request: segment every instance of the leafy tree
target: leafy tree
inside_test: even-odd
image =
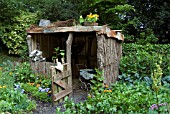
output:
[[[145,30],[145,29],[149,28],[153,30],[155,35],[159,38],[160,42],[170,42],[169,38],[170,36],[170,20],[169,22],[170,16],[170,6],[169,8],[170,3],[170,2],[169,2],[162,0],[156,0],[152,1],[148,0],[128,0],[128,3],[133,6],[136,10],[136,12],[135,13],[131,13],[131,18],[135,18],[139,21],[136,22],[134,21],[131,27],[133,28],[134,27],[137,31],[139,36],[141,30]],[[133,34],[136,36],[138,34]],[[130,30],[133,31],[133,29]],[[139,26],[134,26],[137,25]]]
[[[122,29],[127,22],[127,21],[126,17],[128,16],[128,12],[133,11],[134,11],[134,9],[130,4],[129,6],[126,2],[126,0],[119,0],[115,1],[111,0],[86,0],[82,5],[81,13],[84,15],[86,15],[91,12],[92,13],[96,13],[100,15],[100,24],[108,24],[111,28],[116,29]]]

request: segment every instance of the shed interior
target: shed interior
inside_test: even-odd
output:
[[[71,53],[71,60],[72,74],[72,78],[74,79],[78,78],[79,74],[76,64],[82,64],[87,66],[87,68],[97,68],[97,43],[96,32],[75,32],[73,35],[73,39]],[[59,47],[61,50],[65,50],[66,52],[66,42],[68,38],[69,34],[68,32],[59,32],[57,33],[52,33],[46,34],[42,33],[36,34],[31,34],[32,38],[32,52],[34,49],[38,49],[43,52],[43,57],[45,57],[47,62],[52,62],[52,57],[55,56],[54,49],[55,48]],[[61,61],[61,57],[59,55],[59,61]],[[65,53],[65,59],[67,55]]]

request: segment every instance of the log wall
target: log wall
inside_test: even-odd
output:
[[[31,67],[35,74],[39,74],[47,76],[45,77],[50,79],[51,78],[51,74],[50,67],[55,65],[55,63],[49,62],[31,62]]]
[[[97,58],[98,66],[99,70],[103,72],[103,75],[105,78],[104,82],[109,85],[117,80],[117,78],[119,74],[119,66],[120,60],[122,53],[122,47],[121,42],[116,40],[117,39],[105,37],[104,35],[97,35],[96,34],[98,43],[97,54]]]

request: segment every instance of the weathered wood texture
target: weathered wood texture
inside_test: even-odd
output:
[[[74,77],[72,78],[77,78],[79,74],[78,70],[76,66],[76,64],[83,64],[87,66],[87,68],[97,68],[97,39],[95,35],[95,33],[84,33],[86,34],[80,33],[82,34],[75,34],[73,39],[72,48],[72,72]]]
[[[76,67],[76,64],[82,64],[87,65],[87,68],[98,68],[103,71],[105,79],[105,83],[109,84],[116,81],[117,77],[119,73],[119,63],[122,52],[122,46],[121,41],[117,40],[116,38],[108,37],[107,36],[103,34],[99,34],[95,32],[89,32],[85,33],[62,33],[44,34],[38,33],[40,34],[31,34],[31,47],[32,51],[37,48],[41,51],[43,52],[43,56],[48,60],[45,61],[52,62],[52,56],[55,56],[54,52],[54,48],[59,47],[63,50],[66,50],[66,54],[65,58],[67,59],[64,61],[70,63],[71,66],[69,67],[72,72],[73,77],[71,78],[78,78],[79,73]]]
[[[51,77],[50,67],[55,65],[55,63],[49,62],[31,62],[31,67],[35,74],[47,75],[45,76],[50,79]]]
[[[111,38],[106,37],[103,35],[96,34],[98,35],[96,35],[97,37],[98,44],[97,53],[97,58],[98,66],[99,70],[103,72],[103,75],[105,78],[104,82],[109,85],[117,80],[117,78],[119,74],[119,64],[122,53],[122,47],[121,42]]]
[[[67,38],[66,45],[66,60],[69,65],[67,66],[70,71],[71,69],[71,49],[73,38],[73,33],[69,33],[68,40]]]
[[[39,50],[43,52],[42,55],[42,56],[46,58],[46,61],[51,62],[52,62],[52,56],[55,56],[54,52],[54,48],[59,47],[60,47],[60,49],[68,51],[66,53],[66,59],[70,56],[71,63],[72,73],[74,77],[72,78],[77,78],[78,76],[78,70],[77,72],[76,64],[83,64],[87,65],[88,68],[97,68],[97,40],[95,35],[95,31],[94,33],[74,33],[75,34],[73,36],[68,34],[68,33],[63,34],[65,33],[45,34],[31,34],[31,51],[32,51],[38,48]],[[68,39],[69,36],[75,37],[73,39],[72,37],[72,42],[70,46],[68,48],[69,51],[66,50],[67,46],[66,47]],[[70,34],[74,34],[72,33],[70,33]],[[66,61],[67,63],[67,60]]]
[[[73,77],[72,76],[71,70],[67,69],[70,64],[64,64],[64,69],[66,69],[62,72],[57,71],[54,67],[51,67],[52,81],[52,93],[53,105],[63,101],[65,97],[70,95],[72,92],[72,80],[69,79]]]
[[[59,47],[61,48],[59,49],[66,50],[66,41],[68,37],[68,36],[67,32],[66,34],[62,33],[64,34],[59,34],[55,33],[57,34],[31,34],[31,49],[30,47],[31,51],[32,51],[36,49],[38,49],[43,52],[42,55],[42,56],[46,58],[48,62],[50,60],[51,63],[52,61],[52,56],[54,56],[56,55],[52,52],[54,52],[54,48]]]

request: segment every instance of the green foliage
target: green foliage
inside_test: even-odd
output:
[[[65,57],[65,50],[60,49],[60,47],[56,47],[58,48],[54,48],[54,52],[52,53],[55,53],[55,56],[52,56],[53,63],[54,62],[58,62],[55,60],[61,60],[62,63],[65,63],[64,59]]]
[[[104,87],[102,82],[103,80],[101,71],[95,70],[97,71],[97,75],[95,75],[95,79],[93,81],[92,79],[93,86],[92,88],[93,94],[89,96],[88,97],[86,101],[75,104],[73,100],[69,100],[67,96],[65,99],[65,103],[64,106],[66,110],[64,111],[66,112],[60,112],[60,108],[57,108],[57,113],[66,114],[92,114],[92,113],[96,114],[105,113],[103,114],[118,113],[129,113],[127,114],[134,113],[147,113],[152,112],[156,113],[159,112],[163,113],[168,114],[168,103],[170,103],[169,93],[168,88],[164,87],[162,87],[159,92],[158,90],[158,95],[157,97],[161,98],[161,101],[157,102],[157,98],[155,98],[156,93],[149,87],[151,86],[147,86],[145,82],[141,81],[142,82],[136,82],[132,85],[127,84],[123,82],[117,81],[116,83],[109,85],[111,86],[105,85]],[[154,109],[152,105],[155,104],[161,104],[163,103],[167,105],[158,105],[159,107],[158,109]],[[106,91],[108,89],[111,91]]]
[[[40,14],[41,18],[48,19],[54,22],[54,21],[61,20],[66,20],[72,18],[77,18],[78,20],[78,12],[77,10],[78,4],[72,3],[74,2],[64,1],[48,0],[42,0],[41,3],[42,4],[38,4],[39,6],[38,5],[39,11],[39,16]],[[35,6],[36,4],[37,3],[33,4],[31,5],[33,5],[36,7],[38,6]]]
[[[21,93],[20,89],[16,90],[14,90],[14,85],[15,81],[14,72],[13,72],[16,67],[12,62],[8,61],[3,63],[1,68],[0,71],[0,113],[4,112],[17,113],[23,113],[28,111],[29,112],[37,107],[34,101],[29,100],[26,94]]]
[[[134,8],[130,5],[126,4],[126,1],[124,0],[115,1],[111,0],[103,1],[104,0],[91,1],[87,1],[89,0],[85,1],[82,5],[82,9],[81,10],[83,15],[84,15],[91,12],[92,13],[96,13],[101,16],[100,17],[99,24],[107,24],[113,29],[122,29],[124,23],[128,23],[126,21],[126,17],[128,14],[128,12],[134,11]]]
[[[13,113],[28,111],[29,111],[36,108],[35,102],[28,100],[28,98],[26,94],[22,94],[20,91],[14,90],[11,88],[6,88],[4,89],[0,89],[1,96],[0,97],[0,112],[8,112],[6,111]]]
[[[18,9],[22,8],[21,7],[21,5],[18,1],[17,3],[16,0],[11,0],[5,1],[7,0],[1,0],[0,3],[1,10],[0,11],[0,15],[1,13],[0,18],[0,23],[3,23],[1,22],[5,23],[10,21],[10,19],[18,15]]]
[[[26,62],[22,62],[24,63],[18,64],[17,63],[16,67],[13,72],[13,76],[15,77],[16,82],[24,83],[25,81],[25,83],[28,82],[34,82],[36,78],[35,74],[32,73],[34,72],[32,72],[30,64]]]
[[[26,92],[27,93],[28,93],[37,100],[47,102],[51,102],[52,100],[48,93],[46,92],[40,92],[38,86],[37,88],[35,83],[35,85],[31,85],[26,83],[24,84],[23,82],[22,87]]]
[[[10,54],[25,55],[23,54],[28,55],[26,54],[27,49],[26,38],[26,32],[25,30],[31,25],[29,24],[35,23],[36,17],[37,16],[36,13],[31,13],[23,11],[20,11],[18,16],[13,17],[9,23],[4,23],[4,26],[2,23],[2,27],[1,25],[0,29],[2,33],[0,35],[4,44],[8,47],[9,51],[9,55]]]
[[[130,15],[131,20],[132,19],[137,17],[139,21],[138,27],[136,28],[138,32],[139,35],[140,33],[141,27],[146,30],[148,28],[153,29],[155,36],[156,34],[158,38],[159,36],[159,40],[162,44],[162,42],[166,42],[170,41],[169,38],[169,33],[167,33],[168,28],[169,28],[167,23],[169,23],[170,13],[169,11],[170,9],[169,7],[170,3],[162,0],[149,1],[145,0],[128,0],[128,4],[133,5],[136,11],[134,14],[133,11]],[[132,32],[133,32],[133,30],[129,30]],[[134,35],[136,36],[135,33]]]
[[[80,24],[86,22],[90,22],[91,23],[95,22],[99,19],[99,15],[90,13],[91,14],[87,15],[85,19],[81,16],[80,16],[79,20]]]
[[[10,75],[12,79],[13,77],[14,79],[14,80],[16,83],[21,82],[19,83],[23,82],[22,83],[26,82],[24,83],[29,82],[34,82],[36,78],[36,77],[33,73],[31,69],[30,64],[26,62],[21,63],[17,62],[14,62],[14,63],[10,61],[6,61],[8,62],[5,62],[1,65],[6,66],[2,69],[6,72],[3,72],[7,74],[5,75]]]
[[[170,71],[170,51],[170,46],[169,44],[165,45],[149,44],[144,45],[132,44],[124,44],[123,47],[123,55],[121,59],[120,68],[121,72],[127,74],[131,75],[132,76],[136,73],[137,73],[141,76],[150,76],[152,68],[156,68],[155,63],[159,63],[160,59],[161,59],[162,59],[162,63],[160,65],[163,70],[163,77],[169,75]],[[161,55],[161,58],[160,57]]]
[[[96,114],[103,113],[107,114],[114,113],[146,113],[150,112],[150,106],[153,104],[157,103],[154,93],[150,88],[151,87],[144,85],[146,84],[142,82],[140,83],[136,83],[135,85],[131,86],[129,86],[123,83],[117,82],[116,83],[111,85],[110,87],[112,90],[112,92],[101,92],[97,94],[94,95],[94,97],[88,99],[82,103],[83,102],[76,104],[71,100],[65,99],[65,105],[66,111],[62,113],[65,114],[69,114],[67,113],[78,114],[92,114],[92,113]],[[161,90],[159,94],[159,98],[162,98],[160,103],[165,103],[163,102],[169,103],[170,101],[170,100],[168,96],[169,92],[165,90]],[[160,109],[160,112],[163,113],[168,114],[167,109],[169,108],[166,106],[160,108],[163,108],[162,110]],[[58,112],[56,113],[61,113],[60,110],[61,109],[57,109]],[[154,112],[158,112],[158,110],[154,110]]]
[[[95,93],[100,94],[97,92],[103,92],[104,88],[103,90],[103,85],[104,77],[102,75],[102,71],[100,71],[97,69],[95,69],[96,73],[93,78],[93,80],[91,80],[92,84],[90,96],[92,97],[94,94]]]
[[[146,31],[145,32],[141,32],[140,34],[140,38],[137,38],[136,41],[138,44],[144,44],[142,45],[149,43],[150,43],[154,44],[158,42],[158,38],[156,38],[156,36],[154,34],[152,29],[146,29]]]
[[[163,72],[162,74],[162,69],[161,69],[159,64],[156,64],[156,68],[157,66],[156,70],[155,68],[151,75],[151,77],[153,81],[153,83],[152,87],[156,93],[157,92],[160,90],[160,89],[162,85],[161,82],[162,76]]]

